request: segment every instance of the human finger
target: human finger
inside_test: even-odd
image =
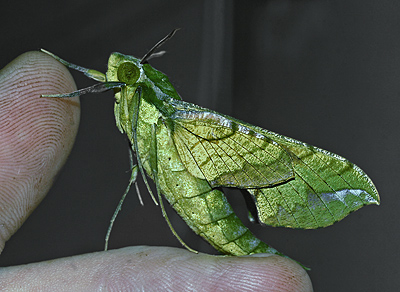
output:
[[[56,175],[64,163],[72,147],[77,131],[79,123],[80,107],[78,98],[64,99],[40,98],[40,94],[52,94],[70,92],[76,90],[76,86],[68,70],[61,64],[46,54],[39,52],[27,52],[17,58],[0,71],[0,198],[0,253],[3,249],[5,242],[11,237],[45,196],[52,184]]]
[[[22,290],[26,289],[44,291],[97,291],[101,290],[114,291],[273,291],[279,292],[288,291],[312,291],[311,282],[305,270],[292,260],[276,255],[238,257],[226,256],[214,256],[203,254],[195,254],[184,249],[160,247],[137,246],[122,249],[88,254],[45,262],[0,269],[0,288],[5,290],[18,288]]]

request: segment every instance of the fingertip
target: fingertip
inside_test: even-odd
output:
[[[275,255],[259,257],[212,256],[205,254],[195,254],[182,249],[162,247],[135,247],[111,251],[110,255],[120,257],[119,261],[110,260],[107,265],[109,270],[111,266],[113,277],[108,277],[107,284],[118,289],[122,287],[140,285],[151,291],[154,286],[173,291],[185,291],[189,289],[205,291],[241,291],[308,292],[313,291],[312,283],[306,271],[298,264],[290,259]],[[111,273],[104,271],[103,275]]]
[[[286,291],[307,292],[313,291],[312,283],[306,271],[296,262],[288,258],[276,255],[268,254],[256,255],[241,257],[230,257],[220,258],[224,266],[224,269],[230,273],[222,273],[223,278],[219,277],[220,288],[223,290],[227,289],[231,286],[238,287],[240,291],[267,291],[282,292]]]
[[[79,123],[80,107],[78,98],[67,99],[41,98],[41,94],[57,94],[70,92],[77,89],[71,75],[63,65],[46,54],[39,52],[28,52],[21,55],[0,71],[0,134],[2,138],[0,142],[0,211],[0,219],[2,223],[0,227],[0,252],[4,245],[4,243],[20,226],[43,198],[50,188],[54,178],[64,163],[72,147],[77,131]]]
[[[262,280],[266,282],[273,283],[273,289],[267,290],[263,291],[289,291],[308,292],[313,291],[312,283],[310,278],[307,272],[304,268],[294,261],[288,258],[280,256],[275,255],[271,255],[264,260],[260,265],[259,272],[263,275]],[[260,287],[264,286],[266,285],[260,283]]]

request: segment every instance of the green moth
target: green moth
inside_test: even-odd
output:
[[[131,184],[136,182],[137,173],[141,172],[149,192],[157,204],[146,178],[146,174],[154,181],[161,209],[166,220],[175,236],[186,246],[173,229],[165,212],[161,195],[165,198],[196,234],[201,236],[219,251],[229,255],[245,255],[260,253],[282,254],[258,239],[247,229],[233,211],[220,187],[232,187],[245,190],[250,193],[256,207],[258,221],[263,224],[296,228],[311,229],[323,227],[333,224],[364,205],[379,204],[379,195],[370,178],[358,167],[340,156],[307,144],[249,124],[223,114],[183,101],[165,75],[148,64],[149,58],[162,54],[154,52],[174,34],[176,29],[159,42],[141,59],[119,53],[112,53],[108,62],[108,69],[106,74],[69,63],[42,49],[68,67],[82,72],[101,83],[72,93],[57,95],[45,95],[45,97],[68,97],[114,89],[115,95],[115,116],[118,129],[127,135],[137,162],[132,168],[132,175],[129,185],[114,214],[106,239],[106,249],[112,225]]]

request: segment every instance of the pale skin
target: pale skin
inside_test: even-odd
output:
[[[188,291],[228,291],[312,291],[311,280],[304,269],[289,259],[278,256],[261,255],[242,257],[211,256],[206,254],[195,254],[184,249],[161,247],[137,246],[104,252],[99,252],[26,265],[0,269],[0,290],[81,291],[111,290],[118,291]],[[0,138],[0,192],[0,251],[4,249],[5,243],[18,229],[44,197],[50,188],[55,176],[65,161],[73,144],[79,122],[80,109],[78,99],[39,99],[39,94],[72,92],[75,88],[75,84],[67,69],[53,58],[38,52],[28,52],[17,59],[4,71],[0,72]]]

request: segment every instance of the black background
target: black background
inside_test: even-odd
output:
[[[251,226],[257,236],[280,251],[312,268],[309,273],[316,291],[392,291],[400,285],[399,268],[399,187],[399,148],[400,40],[400,4],[397,0],[379,1],[172,1],[151,0],[141,1],[8,1],[2,8],[0,66],[4,66],[20,54],[43,47],[73,63],[105,72],[108,57],[113,50],[141,57],[156,42],[177,26],[182,29],[163,47],[168,54],[151,62],[152,66],[166,73],[184,100],[207,107],[284,135],[289,136],[344,156],[367,172],[378,188],[382,201],[381,206],[367,206],[329,228],[315,230],[304,230]],[[126,138],[115,128],[112,93],[81,97],[82,114],[80,130],[70,157],[49,194],[17,233],[7,243],[0,260],[1,267],[51,259],[102,250],[109,220],[127,184],[130,175]],[[145,205],[140,207],[135,192],[130,193],[112,232],[110,249],[133,245],[155,245],[180,246],[168,228],[159,211],[142,187]],[[216,253],[213,249],[193,233],[172,210],[167,209],[177,231],[190,246],[203,252]],[[245,215],[244,203],[238,191],[229,191],[228,196],[238,213]],[[92,81],[77,73],[73,73],[79,88],[91,85]]]

